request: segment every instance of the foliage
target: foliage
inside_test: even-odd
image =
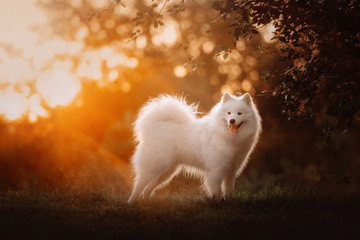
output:
[[[279,50],[284,54],[279,60],[291,62],[289,66],[284,72],[272,75],[278,84],[272,94],[280,96],[282,100],[283,112],[287,114],[290,119],[309,120],[317,117],[330,116],[334,118],[328,128],[351,127],[355,116],[360,110],[360,86],[358,80],[360,76],[359,68],[360,58],[359,28],[356,23],[360,21],[360,4],[356,1],[347,1],[339,0],[331,1],[311,0],[303,1],[271,0],[240,1],[228,0],[226,1],[215,1],[213,6],[223,18],[232,17],[230,28],[234,37],[235,41],[242,37],[250,36],[257,33],[257,29],[271,23],[275,27],[274,36],[279,42]]]
[[[234,46],[240,38],[251,39],[263,27],[269,24],[275,26],[274,37],[278,42],[277,46],[282,55],[279,60],[288,63],[287,69],[264,77],[268,80],[273,80],[274,88],[272,92],[273,96],[278,96],[281,101],[283,110],[289,120],[294,119],[300,122],[316,122],[323,127],[325,131],[337,128],[347,128],[352,126],[360,111],[360,86],[358,82],[360,75],[359,69],[360,59],[360,36],[359,29],[356,23],[360,22],[360,7],[357,1],[336,0],[332,1],[312,0],[301,1],[277,0],[257,0],[245,1],[228,0],[224,1],[214,1],[212,7],[218,11],[218,17],[209,23],[204,24],[205,31],[213,38],[217,38],[211,34],[211,27],[222,20],[230,22],[228,29],[234,38]],[[173,4],[168,11],[172,14],[179,14],[187,6],[183,0]],[[219,48],[215,56],[222,54],[225,60],[231,48],[223,49]],[[153,25],[157,27],[156,18],[154,18]],[[162,1],[154,1],[153,6]],[[263,45],[258,49],[267,49]],[[169,1],[164,1],[164,5]]]

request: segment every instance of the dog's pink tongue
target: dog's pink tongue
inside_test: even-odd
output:
[[[235,126],[231,125],[229,129],[229,131],[230,135],[235,136],[237,132],[237,126]]]

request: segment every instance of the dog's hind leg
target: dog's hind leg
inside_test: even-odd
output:
[[[135,182],[133,191],[128,201],[128,203],[134,203],[142,193],[147,185],[149,184],[149,181],[151,181],[151,177],[149,175],[143,174],[141,175],[136,177],[136,181]]]
[[[151,181],[146,188],[143,193],[144,197],[144,199],[151,199],[156,189],[160,187],[166,183],[167,182],[171,181],[172,177],[172,176],[176,175],[176,173],[174,169],[169,170],[165,171]]]

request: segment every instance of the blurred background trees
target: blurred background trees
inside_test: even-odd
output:
[[[316,0],[298,1],[281,1],[277,0],[271,1],[229,1],[215,1],[213,7],[218,10],[222,18],[232,18],[230,28],[234,37],[235,41],[242,37],[250,36],[257,33],[257,29],[269,24],[274,26],[274,39],[278,39],[278,50],[282,53],[281,60],[290,62],[285,71],[273,74],[270,78],[278,80],[273,94],[281,96],[283,110],[290,119],[321,121],[325,130],[351,127],[354,120],[359,118],[360,102],[358,78],[359,79],[360,42],[359,29],[356,23],[360,21],[360,4],[356,1],[320,1]]]
[[[0,113],[2,117],[0,128],[0,188],[54,187],[74,189],[103,188],[126,192],[131,174],[128,165],[134,147],[131,125],[140,106],[151,97],[164,93],[185,95],[189,102],[200,102],[200,111],[206,113],[220,98],[223,92],[228,91],[232,93],[249,92],[253,95],[263,119],[264,131],[250,164],[238,187],[252,189],[260,188],[265,185],[284,182],[311,183],[338,186],[335,182],[358,186],[360,177],[357,169],[360,162],[359,147],[359,82],[359,34],[356,25],[359,15],[359,5],[354,1],[209,1],[200,0],[187,1],[63,0],[30,1],[37,10],[35,15],[44,14],[43,20],[17,32],[1,26],[0,45]],[[3,9],[19,11],[16,6],[4,5]],[[176,183],[181,185],[183,180],[179,178]]]

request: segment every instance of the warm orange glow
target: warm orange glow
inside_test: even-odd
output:
[[[260,77],[258,72],[256,71],[251,71],[249,75],[251,79],[251,80],[255,81],[259,80]]]
[[[226,84],[222,86],[221,89],[221,94],[225,94],[223,93],[228,92],[232,94],[233,94],[234,91],[233,90],[228,84]]]
[[[121,49],[133,49],[135,43],[125,44],[118,42],[97,48],[87,46],[85,40],[91,33],[97,33],[96,38],[103,39],[107,34],[96,17],[89,20],[88,25],[84,24],[78,15],[71,16],[71,24],[74,28],[73,40],[65,39],[51,34],[44,37],[40,29],[52,28],[45,15],[37,4],[37,0],[0,1],[0,43],[11,48],[0,48],[0,116],[9,121],[16,120],[26,116],[30,122],[35,122],[40,117],[46,117],[50,114],[44,109],[45,105],[51,108],[69,105],[74,99],[81,89],[81,81],[96,81],[98,86],[104,86],[118,79],[123,69],[135,69],[139,64],[138,57],[131,57],[125,54]],[[176,23],[169,24],[157,29],[162,44],[169,46],[175,43],[178,36],[176,29]],[[103,8],[112,2],[108,0],[92,0],[87,2],[95,9]],[[141,36],[136,41],[136,47],[141,50],[147,46],[147,37]],[[131,83],[124,80],[120,85],[120,90],[128,93],[131,89]],[[110,29],[118,27],[113,19],[105,21],[105,28]],[[75,9],[83,6],[83,1],[71,0],[70,4]],[[128,25],[122,25],[122,35],[129,31]],[[126,3],[130,7],[134,4]],[[33,28],[39,24],[40,28]]]
[[[121,84],[121,90],[125,93],[129,92],[131,90],[131,86],[129,82],[125,81]]]
[[[219,64],[218,71],[220,74],[227,74],[229,71],[229,66],[225,64],[221,64],[220,66]]]

